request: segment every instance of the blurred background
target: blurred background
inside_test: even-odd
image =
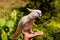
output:
[[[31,39],[32,40],[60,40],[60,0],[0,0],[0,40],[12,40],[8,37],[14,33],[17,27],[17,25],[20,19],[24,16],[30,13],[27,9],[27,8],[34,9],[38,9],[42,11],[42,17],[38,19],[39,18],[36,18],[35,23],[36,24],[32,26],[34,27],[32,28],[34,32],[40,31],[44,32],[44,35],[42,36],[38,36]],[[20,36],[18,39],[19,40],[23,40],[23,36],[21,33]]]

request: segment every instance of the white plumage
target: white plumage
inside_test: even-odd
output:
[[[21,18],[21,19],[18,24],[18,26],[15,33],[11,36],[9,37],[12,39],[16,39],[20,34],[21,32],[22,34],[22,31],[30,30],[30,32],[32,32],[31,27],[32,29],[31,25],[32,26],[34,21],[32,20],[35,20],[36,17],[42,16],[41,12],[42,13],[40,10],[31,10],[33,11],[29,14]]]

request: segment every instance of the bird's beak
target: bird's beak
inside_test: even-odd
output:
[[[37,17],[40,18],[40,16]]]
[[[41,14],[43,13],[39,14],[38,18],[39,18],[43,15]]]

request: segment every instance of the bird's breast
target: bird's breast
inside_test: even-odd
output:
[[[23,29],[27,30],[31,28],[33,23],[33,20],[32,19],[30,20],[25,24]]]

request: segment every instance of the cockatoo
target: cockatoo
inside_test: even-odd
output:
[[[37,18],[38,16],[38,18],[42,16],[42,14],[41,10],[32,10],[31,13],[21,18],[18,24],[18,26],[15,32],[15,33],[10,36],[11,39],[15,39],[18,38],[19,34],[20,36],[20,33],[28,32],[29,30],[30,33],[34,33],[32,31],[32,26],[34,22],[35,18]]]

